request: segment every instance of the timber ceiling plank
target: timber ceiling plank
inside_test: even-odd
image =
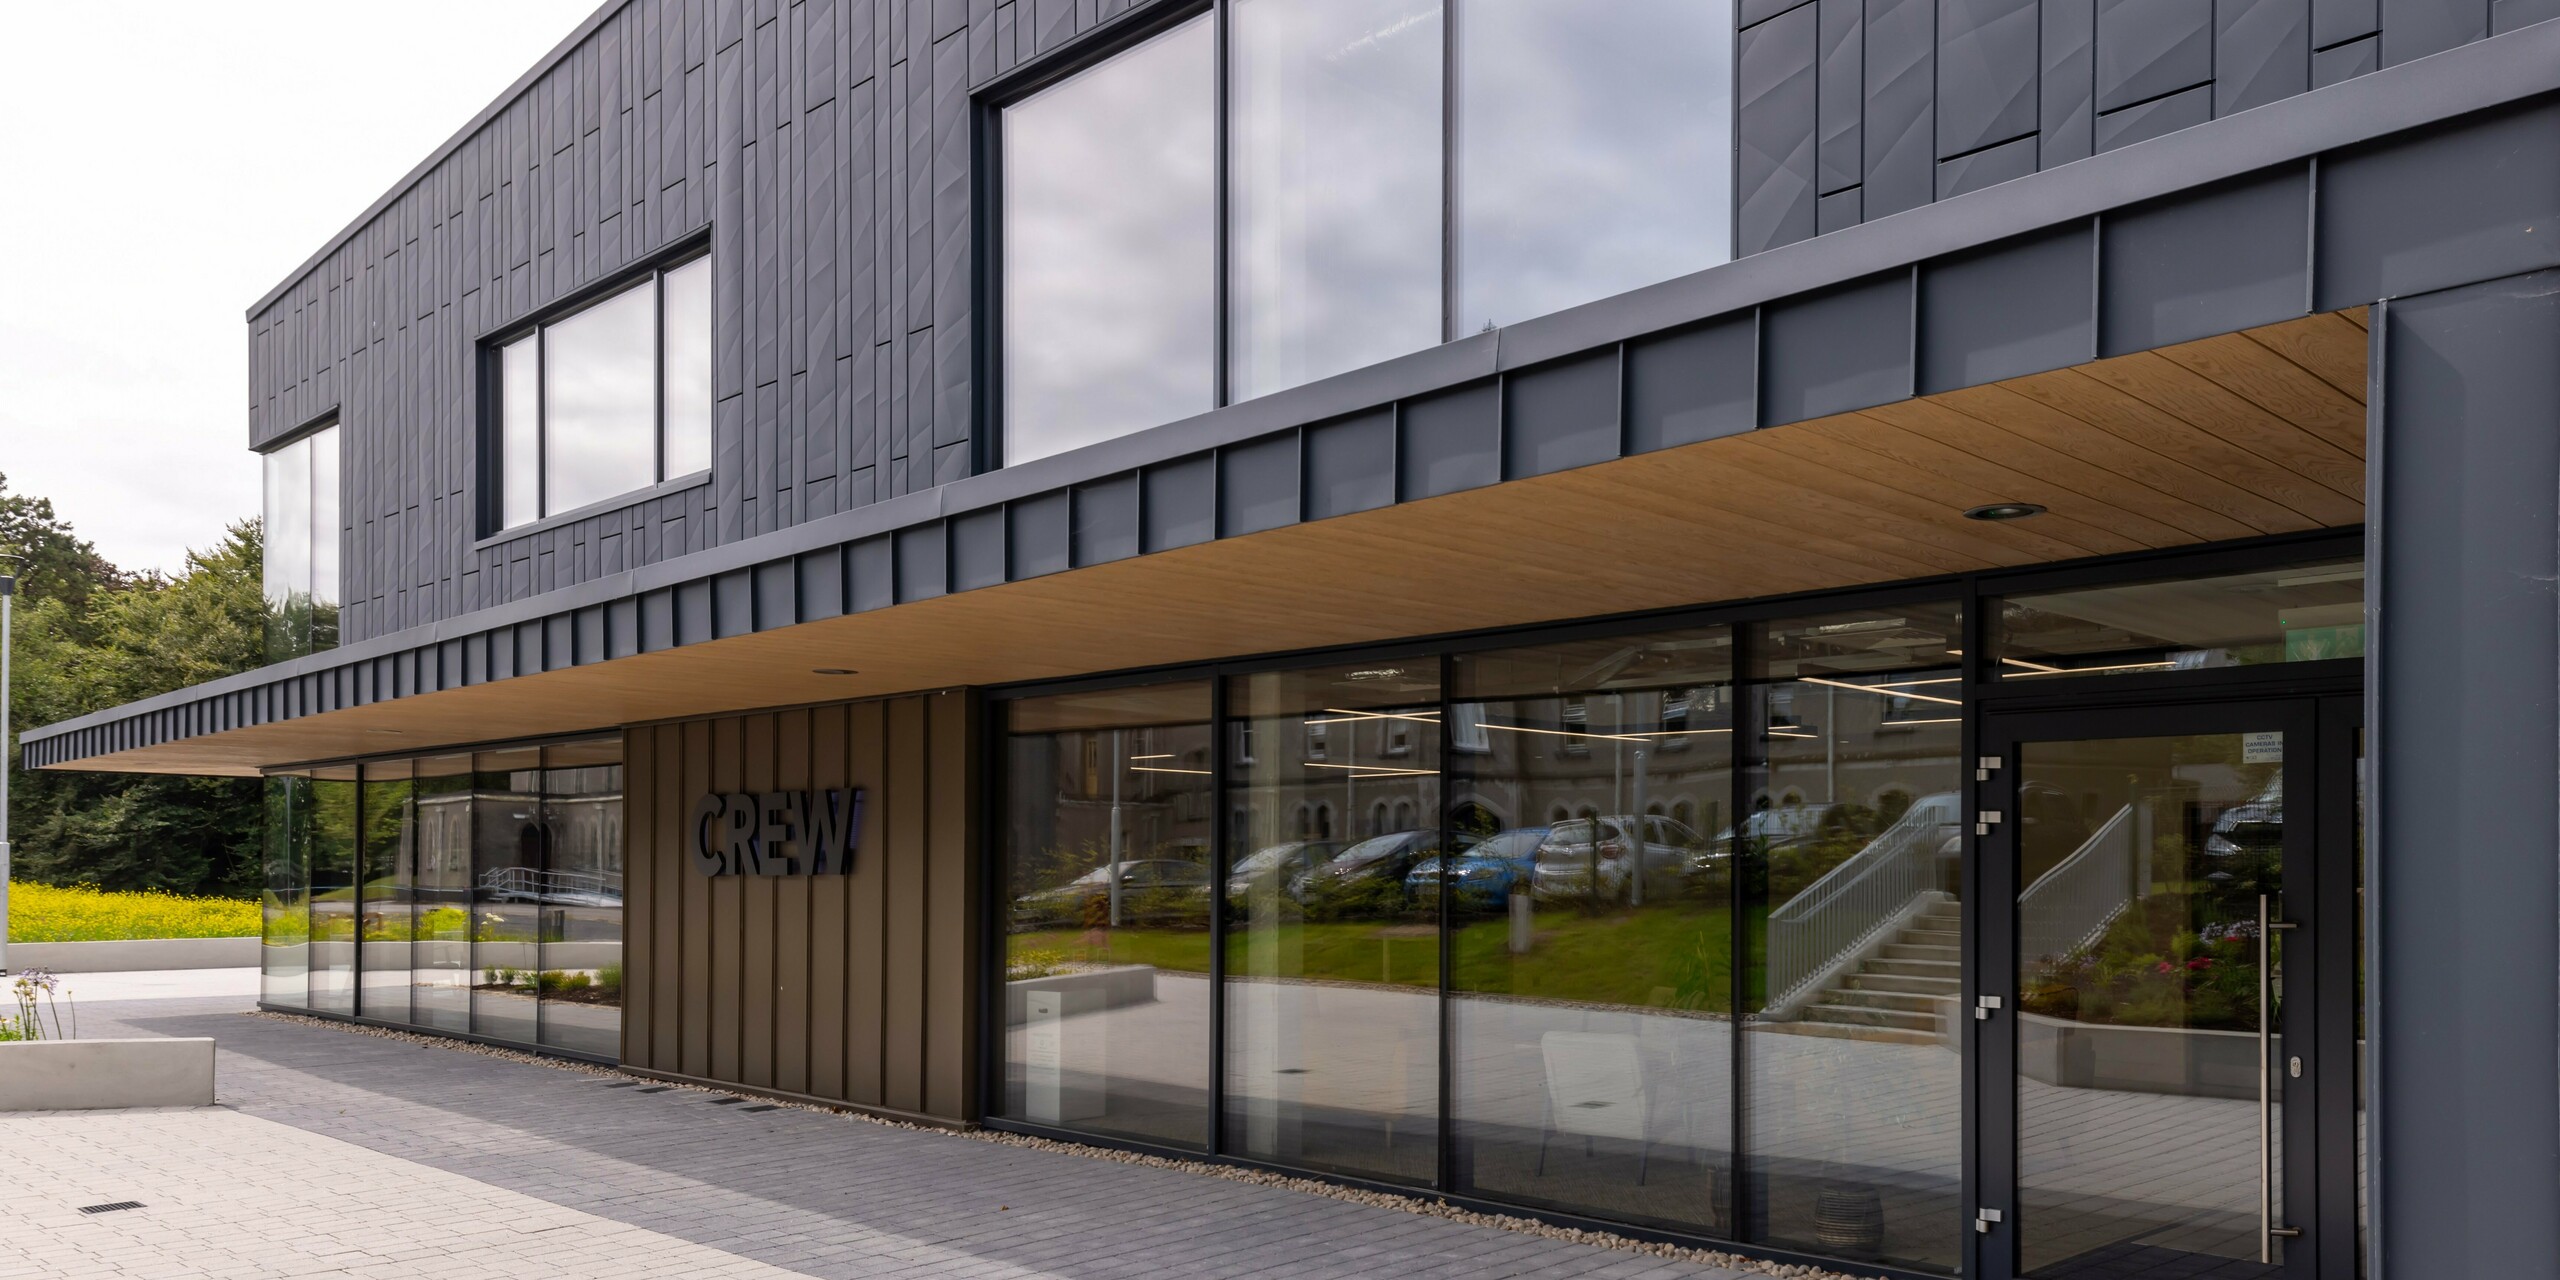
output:
[[[2083,369],[2088,377],[2117,386],[2135,400],[2248,451],[2294,476],[2316,481],[2331,492],[2325,495],[2302,489],[2285,500],[2303,513],[2337,522],[2352,521],[2353,514],[2338,518],[2338,512],[2360,509],[2364,484],[2362,461],[2159,352],[2143,352],[2098,362]]]
[[[2041,479],[2081,497],[2088,505],[2076,508],[2085,518],[2152,547],[2247,537],[2255,531],[2213,511],[2035,440],[1966,414],[1939,396],[1895,403],[1862,412],[1946,446]]]

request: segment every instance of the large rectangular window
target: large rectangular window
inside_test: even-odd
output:
[[[711,448],[710,258],[699,256],[652,275],[580,308],[499,340],[494,353],[490,472],[495,526],[503,529],[594,505],[708,468]]]
[[[1005,1113],[1036,1122],[1194,1150],[1207,1146],[1210,1008],[1211,844],[1215,789],[1210,763],[1210,686],[1192,683],[1017,701],[1007,707],[1006,765],[1010,781],[1003,829]]]
[[[275,662],[337,647],[339,631],[341,502],[340,433],[335,421],[267,451],[262,457],[263,505],[263,579],[267,659]]]
[[[1220,0],[1213,10],[1002,110],[1003,456],[1011,464],[1107,439],[1704,268],[1730,257],[1732,0],[1326,0]],[[1223,108],[1220,104],[1217,23],[1226,23]]]
[[[1211,22],[1204,16],[1006,108],[1003,114],[1003,238],[1005,455],[1008,462],[1024,462],[1207,410],[1214,401],[1214,43]]]

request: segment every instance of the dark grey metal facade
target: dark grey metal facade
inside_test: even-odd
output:
[[[2556,0],[1743,0],[1738,9],[1737,252],[1751,254],[2052,168],[2558,16]]]

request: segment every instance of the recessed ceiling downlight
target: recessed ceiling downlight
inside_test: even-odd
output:
[[[1986,521],[2007,521],[2027,518],[2045,513],[2047,508],[2039,504],[2023,502],[1997,502],[1972,507],[1963,513],[1967,519]]]

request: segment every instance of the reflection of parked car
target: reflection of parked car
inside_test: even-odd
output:
[[[1297,840],[1266,846],[1237,861],[1232,868],[1227,884],[1227,894],[1231,899],[1242,898],[1260,889],[1284,891],[1306,874],[1339,854],[1345,846],[1345,842],[1333,840]]]
[[[1631,867],[1637,859],[1629,856],[1637,820],[1630,815],[1572,820],[1553,825],[1534,853],[1532,892],[1539,897],[1619,897],[1628,894]],[[1643,836],[1640,856],[1647,885],[1684,876],[1704,841],[1691,827],[1667,817],[1649,816],[1643,819]]]
[[[2280,855],[2283,837],[2284,805],[2282,776],[2279,772],[2254,798],[2221,812],[2204,842],[2203,851],[2209,857],[2226,858],[2252,853]]]
[[[1435,830],[1398,832],[1358,842],[1301,877],[1292,885],[1292,896],[1313,906],[1320,900],[1342,900],[1355,893],[1378,892],[1385,900],[1371,907],[1402,908],[1404,881],[1420,860],[1440,853],[1441,832]],[[1474,837],[1458,832],[1454,837],[1454,847],[1462,851],[1477,842]]]
[[[1203,910],[1199,896],[1208,886],[1208,870],[1199,864],[1165,858],[1124,861],[1118,867],[1123,924],[1147,920],[1190,917]],[[1107,913],[1112,886],[1112,868],[1107,863],[1061,886],[1022,895],[1013,904],[1017,925],[1082,924],[1095,912]]]
[[[1451,858],[1433,856],[1419,861],[1405,879],[1406,892],[1416,902],[1430,902],[1438,892],[1444,865],[1452,868],[1451,904],[1462,909],[1500,907],[1515,890],[1526,891],[1532,880],[1536,851],[1548,835],[1549,827],[1532,827],[1503,830]]]

